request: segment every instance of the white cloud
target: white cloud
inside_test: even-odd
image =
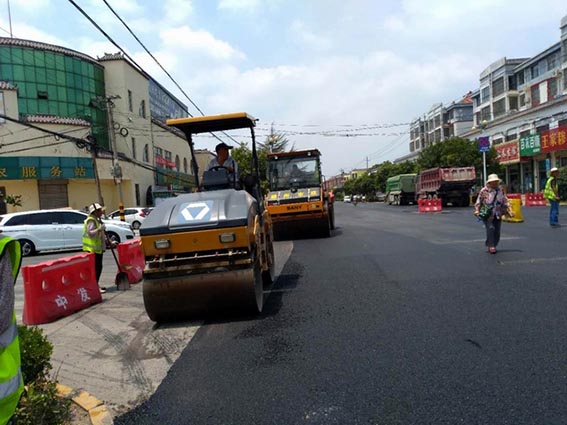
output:
[[[168,29],[159,33],[164,45],[171,45],[176,47],[180,54],[183,54],[183,51],[197,53],[201,55],[219,60],[237,60],[245,58],[245,54],[234,48],[227,42],[217,39],[209,32],[202,30],[193,30],[186,25],[181,27]]]
[[[192,15],[193,11],[193,4],[192,0],[167,0],[163,3],[163,7],[165,14],[164,21],[168,23],[170,26],[182,23],[186,23],[187,19]]]
[[[68,46],[68,44],[63,40],[49,33],[43,31],[32,26],[19,22],[13,22],[12,25],[13,33],[14,37],[23,39],[28,40],[33,40],[51,44]],[[0,26],[8,31],[9,27],[8,22],[4,21],[0,21]]]
[[[218,5],[218,9],[239,10],[252,10],[257,8],[261,4],[261,0],[220,0]]]
[[[330,40],[322,36],[316,34],[308,29],[306,25],[302,20],[296,20],[291,23],[290,32],[293,38],[300,44],[305,47],[308,47],[317,50],[327,50],[331,48],[332,44]]]

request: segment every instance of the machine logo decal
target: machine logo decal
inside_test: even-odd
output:
[[[184,221],[209,221],[211,218],[211,212],[213,205],[214,201],[203,201],[199,202],[189,203],[185,205],[180,209],[180,213]]]

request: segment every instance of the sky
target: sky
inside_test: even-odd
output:
[[[323,172],[328,177],[357,168],[364,168],[409,154],[409,122],[428,111],[434,103],[457,101],[470,90],[478,89],[480,72],[500,58],[526,58],[536,55],[560,40],[560,21],[567,13],[566,0],[303,0],[106,0],[184,90],[201,111],[208,115],[244,111],[259,119],[257,132],[259,141],[264,141],[271,128],[288,139],[297,149],[317,148],[322,152]],[[94,58],[119,51],[67,0],[9,0],[13,37],[55,44],[82,52]],[[73,0],[87,13],[148,73],[187,105],[191,114],[197,116],[201,114],[141,47],[112,13],[103,0]],[[0,34],[9,37],[10,25],[6,0],[0,4]],[[195,138],[196,148],[213,150],[217,141],[210,137]],[[250,143],[241,129],[230,134],[238,141]]]

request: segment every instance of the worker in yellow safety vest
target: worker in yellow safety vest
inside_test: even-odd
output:
[[[547,179],[544,191],[544,197],[550,204],[550,208],[549,223],[551,227],[561,227],[558,221],[559,211],[559,203],[560,199],[558,191],[557,177],[559,173],[559,169],[555,167],[550,170],[550,177]]]
[[[24,387],[21,366],[20,350],[14,306],[15,299],[14,287],[21,263],[21,249],[18,241],[6,236],[0,236],[0,425],[6,425],[14,414]]]

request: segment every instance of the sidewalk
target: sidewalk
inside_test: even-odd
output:
[[[127,291],[117,291],[114,285],[115,268],[105,266],[100,284],[108,287],[107,293],[102,295],[103,302],[57,321],[40,326],[54,347],[52,358],[52,375],[62,384],[76,390],[84,390],[104,402],[112,417],[125,412],[147,399],[155,390],[198,329],[200,322],[180,322],[168,325],[158,326],[147,317],[143,303],[141,283],[134,285]],[[23,291],[16,290],[16,310],[19,323],[21,323],[23,304]],[[22,288],[22,282],[19,276],[17,287]]]

